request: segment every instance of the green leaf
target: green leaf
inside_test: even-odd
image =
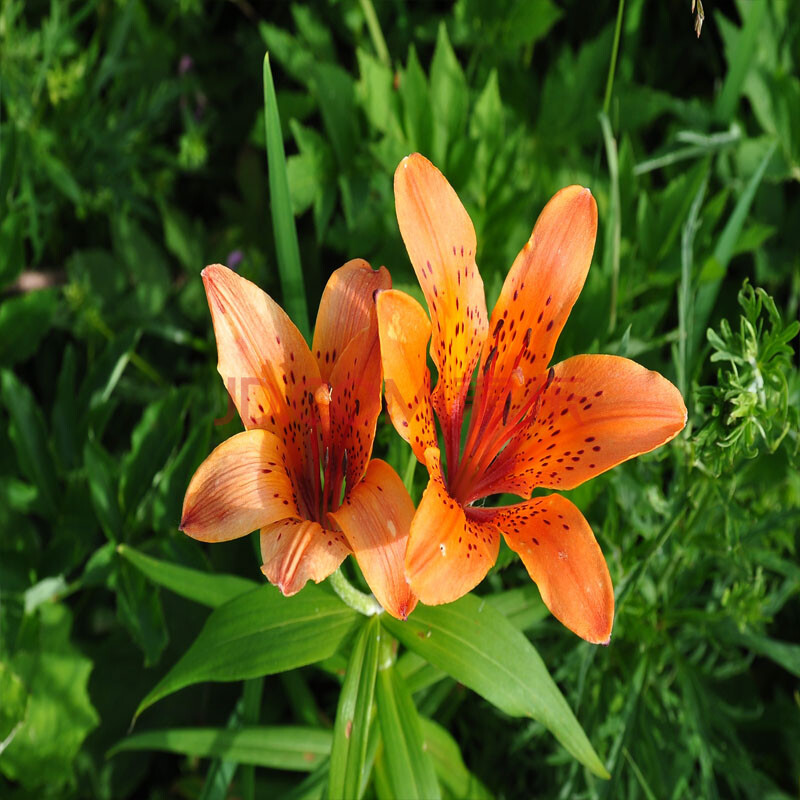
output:
[[[314,770],[326,759],[331,749],[331,732],[320,729],[288,726],[282,727],[251,726],[233,730],[222,728],[196,728],[156,730],[132,735],[121,741],[109,751],[109,756],[125,751],[138,750],[158,750],[205,758],[219,758],[244,764],[303,772]]]
[[[121,543],[117,549],[118,553],[138,569],[151,581],[181,596],[210,607],[215,608],[242,594],[258,587],[255,582],[234,575],[214,574],[205,572],[151,557]]]
[[[299,248],[290,197],[286,162],[280,121],[268,53],[263,62],[264,104],[266,135],[266,144],[269,172],[270,204],[284,308],[305,339],[310,342],[310,328]]]
[[[166,257],[163,251],[136,221],[127,216],[114,217],[113,230],[115,252],[126,267],[130,279],[134,287],[133,299],[137,305],[136,312],[142,317],[155,316],[163,309],[171,288],[170,272]]]
[[[204,265],[203,241],[203,228],[195,221],[191,221],[180,209],[165,205],[161,209],[165,243],[167,248],[186,269],[194,276]]]
[[[740,4],[743,14],[743,27],[736,33],[732,47],[726,47],[726,55],[729,67],[722,89],[717,99],[715,110],[716,117],[722,122],[727,123],[733,116],[748,73],[755,59],[764,16],[768,4],[764,2]]]
[[[70,643],[71,614],[64,605],[46,602],[38,608],[36,617],[30,618],[21,643],[11,663],[12,669],[25,683],[30,693],[26,712],[22,723],[0,758],[0,771],[13,781],[18,781],[30,792],[47,789],[50,794],[72,779],[76,759],[86,735],[98,724],[98,717],[89,699],[88,682],[93,663]],[[11,700],[3,691],[3,707]]]
[[[11,365],[27,360],[36,352],[41,341],[51,328],[59,303],[59,292],[53,288],[29,292],[4,300],[0,306],[0,365]]]
[[[360,80],[358,88],[360,104],[371,126],[382,133],[391,133],[398,136],[400,129],[397,96],[393,89],[394,75],[391,68],[382,63],[364,50],[358,49],[356,54],[359,66]]]
[[[37,608],[43,604],[57,600],[59,596],[65,593],[68,587],[63,575],[58,575],[44,578],[29,588],[24,592],[24,608],[26,616],[32,614]]]
[[[163,466],[181,436],[185,401],[185,395],[178,390],[171,390],[160,400],[147,407],[133,432],[130,451],[123,460],[120,489],[124,510],[129,514],[134,512],[152,484],[156,474]]]
[[[179,523],[184,494],[194,471],[209,452],[210,448],[209,443],[212,427],[212,419],[204,418],[192,425],[189,435],[177,453],[163,469],[153,499],[153,523],[155,528],[167,531],[174,530]]]
[[[541,596],[536,586],[532,582],[520,587],[495,594],[488,595],[486,599],[518,629],[524,631],[550,616],[550,612],[541,600]]]
[[[533,645],[506,618],[484,599],[469,594],[448,605],[433,607],[419,606],[405,623],[383,615],[382,622],[401,642],[511,716],[531,716],[546,726],[571,754],[598,776],[607,777],[607,772]]]
[[[416,52],[412,44],[410,49],[406,68],[401,77],[399,91],[402,100],[404,125],[409,148],[423,153],[430,152],[433,124],[431,114],[431,106],[430,95],[427,80],[419,62]]]
[[[295,120],[291,120],[290,126],[299,151],[298,155],[290,157],[288,161],[288,174],[294,212],[299,215],[314,204],[315,210],[321,203],[326,190],[330,191],[331,184],[335,184],[337,172],[333,151],[325,138],[311,128],[305,127]],[[322,236],[318,228],[318,237]]]
[[[394,667],[388,667],[378,673],[376,698],[380,728],[383,742],[383,758],[387,780],[393,796],[399,798],[424,798],[432,800],[441,796],[432,761],[429,754],[424,750],[420,719],[412,699]]]
[[[360,790],[367,753],[367,748],[380,645],[381,628],[377,615],[364,624],[351,654],[344,683],[340,695],[336,716],[328,786],[328,797],[332,800],[357,800],[360,796]]]
[[[115,546],[113,542],[106,542],[91,555],[87,561],[80,579],[81,585],[85,587],[101,585],[105,585],[109,580],[113,573],[115,568]]]
[[[0,288],[15,281],[25,266],[25,257],[23,233],[24,227],[24,215],[18,212],[6,215],[0,224],[0,253],[4,254],[0,265]]]
[[[0,695],[3,699],[0,709],[0,756],[19,730],[25,715],[29,696],[24,684],[20,677],[7,664],[0,661]]]
[[[128,630],[143,652],[144,656],[145,666],[150,666],[158,662],[162,653],[168,642],[168,635],[158,589],[154,591],[141,574],[127,563],[121,563],[116,576],[117,614],[120,621]]]
[[[442,20],[439,25],[436,44],[430,74],[430,95],[435,125],[434,129],[433,160],[440,165],[445,165],[449,143],[463,137],[469,98],[469,93],[464,73],[448,39],[446,26]]]
[[[45,511],[54,515],[57,506],[58,488],[53,455],[49,447],[45,425],[40,409],[28,387],[21,383],[13,373],[2,369],[0,373],[0,392],[4,404],[8,410],[11,422],[9,431],[22,471],[39,488]]]
[[[141,334],[139,330],[129,330],[111,340],[101,355],[97,360],[82,383],[79,396],[78,405],[90,411],[101,408],[107,403],[118,383],[128,363],[130,356],[136,345]]]
[[[83,202],[83,194],[81,188],[74,179],[70,169],[59,159],[40,146],[36,153],[38,165],[56,188],[75,206],[81,206]]]
[[[77,361],[75,348],[70,344],[63,350],[61,366],[56,386],[56,394],[51,415],[51,428],[57,453],[62,466],[66,469],[76,466],[80,458],[80,415],[77,402]]]
[[[264,586],[234,598],[213,611],[194,643],[178,662],[138,706],[137,715],[158,700],[184,687],[204,681],[232,681],[272,674],[302,666],[330,657],[351,633],[359,617],[356,612],[346,606],[331,592],[321,587],[308,585],[298,595],[285,599],[275,587]]]
[[[316,63],[312,72],[314,92],[318,100],[327,138],[331,143],[340,170],[347,170],[352,163],[359,138],[356,123],[358,116],[356,109],[354,83],[350,74],[336,64]]]
[[[703,333],[706,329],[724,278],[752,204],[757,190],[760,185],[767,167],[777,145],[773,143],[768,149],[738,200],[734,209],[717,241],[712,257],[717,269],[715,278],[701,282],[697,289],[693,325],[694,340],[692,351],[697,352]]]
[[[282,794],[281,800],[322,800],[327,785],[328,771],[329,766],[328,761],[324,761],[317,769],[305,778],[297,785],[293,789]]]
[[[91,248],[76,251],[71,255],[66,264],[67,273],[71,283],[77,284],[83,292],[87,292],[93,295],[93,300],[99,300],[102,304],[111,307],[125,290],[127,283],[125,272],[120,266],[118,257],[105,249]]]
[[[456,798],[470,798],[470,800],[489,800],[492,796],[480,780],[471,773],[465,765],[457,742],[444,727],[424,717],[420,717],[421,728],[425,751],[430,754],[440,783]]]
[[[796,677],[800,677],[800,644],[780,641],[767,636],[745,631],[741,631],[732,623],[720,626],[720,634],[721,638],[746,648],[752,652],[764,657],[768,658]]]
[[[469,122],[471,136],[479,141],[479,147],[485,147],[491,155],[495,153],[503,139],[504,127],[504,110],[499,90],[497,70],[492,68],[484,87],[476,101]]]
[[[84,461],[90,494],[96,515],[107,537],[112,541],[117,541],[122,535],[123,521],[118,498],[118,464],[91,435],[86,441],[84,447]]]
[[[413,694],[435,684],[444,679],[449,677],[446,673],[431,664],[424,658],[413,651],[407,649],[396,662],[396,667],[410,693]]]
[[[281,65],[283,69],[300,83],[307,85],[310,79],[315,59],[313,55],[307,47],[296,38],[283,29],[262,21],[259,25],[259,32],[271,56]]]

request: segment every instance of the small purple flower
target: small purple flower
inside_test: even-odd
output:
[[[194,65],[194,62],[192,58],[189,54],[184,54],[180,59],[178,69],[178,75],[183,76],[193,69]]]
[[[244,258],[244,254],[242,250],[236,249],[229,253],[226,259],[226,263],[229,268],[233,270],[236,270]]]

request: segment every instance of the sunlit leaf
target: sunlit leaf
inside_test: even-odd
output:
[[[442,785],[456,798],[470,798],[470,800],[488,800],[492,796],[480,780],[471,773],[465,765],[457,742],[444,727],[422,716],[420,719],[425,749],[431,756],[437,776]]]
[[[606,777],[607,773],[574,715],[534,647],[506,618],[484,599],[468,594],[455,602],[442,606],[428,607],[420,605],[405,623],[383,616],[382,622],[401,642],[510,715],[532,717],[547,727],[573,756],[599,776]]]
[[[366,758],[373,698],[378,664],[381,633],[381,627],[377,617],[372,617],[362,628],[351,654],[337,709],[328,786],[328,797],[332,800],[339,798],[357,800],[360,796],[360,789]]]
[[[298,771],[314,771],[330,753],[332,734],[328,731],[321,729],[286,726],[282,727],[249,726],[234,730],[223,728],[180,728],[142,732],[127,737],[113,747],[109,755],[132,750],[159,750],[206,758],[219,758],[244,764]]]
[[[430,754],[425,751],[420,718],[408,691],[394,667],[388,667],[378,672],[376,700],[383,745],[383,759],[387,779],[393,796],[399,798],[424,798],[432,800],[441,796]]]
[[[345,605],[331,592],[324,588],[308,585],[292,598],[285,598],[273,586],[264,586],[234,598],[213,611],[196,640],[178,662],[139,705],[137,714],[160,699],[186,686],[203,681],[232,681],[272,674],[312,663],[331,656],[352,631],[358,619],[357,613]]]
[[[98,717],[89,697],[88,684],[93,663],[70,642],[72,615],[63,604],[45,603],[39,607],[11,663],[12,669],[22,680],[30,693],[26,713],[20,726],[0,758],[0,771],[13,781],[17,781],[38,797],[46,789],[52,792],[72,779],[76,757],[86,736],[98,724]],[[12,696],[3,693],[3,705],[14,702]]]
[[[213,608],[221,605],[237,596],[250,591],[257,587],[258,583],[233,575],[213,574],[152,557],[121,543],[117,549],[120,555],[136,567],[150,580],[186,598]]]

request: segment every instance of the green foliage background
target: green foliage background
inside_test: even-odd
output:
[[[618,4],[544,0],[459,0],[453,3],[351,0],[270,3],[143,0],[3,0],[0,10],[0,793],[4,798],[321,797],[336,780],[378,798],[398,796],[398,781],[413,773],[419,795],[571,798],[796,797],[800,775],[800,615],[797,320],[800,297],[800,10],[792,0],[707,2],[702,37],[695,39],[689,4],[628,0],[619,21],[619,56],[611,79]],[[627,355],[675,380],[686,398],[690,424],[672,445],[616,469],[569,493],[593,525],[616,583],[617,613],[611,647],[597,648],[580,641],[548,616],[519,561],[507,550],[477,593],[534,643],[612,777],[593,778],[536,722],[466,688],[456,666],[433,666],[411,648],[388,670],[376,670],[391,625],[362,625],[327,591],[309,586],[306,601],[328,609],[331,622],[308,666],[292,670],[291,637],[269,639],[276,663],[241,682],[195,683],[146,709],[127,738],[139,704],[188,650],[214,607],[208,634],[231,598],[246,597],[255,619],[297,608],[259,589],[257,549],[249,539],[207,549],[177,531],[183,492],[196,465],[239,424],[213,425],[227,407],[199,272],[208,262],[230,262],[296,313],[313,312],[329,272],[353,256],[388,266],[397,287],[418,291],[394,219],[391,175],[400,159],[417,149],[444,171],[473,216],[490,308],[541,207],[558,188],[575,181],[592,187],[602,225],[588,282],[562,337],[557,356],[591,351]],[[264,51],[270,51],[306,296],[282,289],[301,274],[279,269],[267,167],[261,74]],[[361,753],[369,769],[328,777],[337,703],[346,673],[345,694],[377,698],[377,713]],[[404,474],[408,453],[388,424],[381,424],[375,450]],[[426,754],[403,770],[396,752],[424,740]]]

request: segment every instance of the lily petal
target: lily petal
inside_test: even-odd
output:
[[[427,316],[418,302],[405,293],[394,290],[379,293],[377,300],[377,308],[382,360],[385,379],[385,393],[389,415],[398,433],[410,444],[419,461],[425,464],[425,451],[431,447],[436,447],[436,433],[430,396],[430,375],[427,365],[426,349],[430,334],[430,324]]]
[[[530,576],[536,583],[546,606],[565,626],[587,641],[598,644],[608,644],[613,623],[614,601],[613,587],[605,560],[589,524],[575,505],[560,495],[551,495],[499,510],[492,521],[503,534],[510,548],[519,554]]]
[[[308,474],[311,468],[311,455],[308,445],[311,414],[313,410],[311,395],[320,384],[319,370],[303,337],[285,313],[270,297],[254,284],[221,265],[205,267],[202,273],[213,321],[219,356],[218,369],[247,429],[261,428],[278,434],[285,442],[297,475]]]
[[[461,427],[469,384],[486,336],[487,320],[483,283],[475,263],[476,239],[472,223],[456,193],[439,170],[420,154],[414,154],[402,160],[396,171],[394,185],[397,215],[400,231],[430,310],[433,334],[431,352],[440,376],[433,394],[433,403],[443,428],[449,465],[457,461]]]
[[[331,375],[332,388],[330,414],[332,452],[345,461],[344,469],[348,492],[364,475],[371,454],[378,416],[381,410],[381,395],[382,373],[378,329],[376,324],[364,329],[350,341],[337,361]]]
[[[240,433],[228,439],[217,447],[198,468],[191,480],[185,496],[180,529],[192,537],[203,541],[214,542],[234,539],[275,521],[299,516],[294,488],[287,471],[287,459],[283,442],[267,431],[259,429]]]
[[[463,507],[448,494],[441,477],[440,451],[429,447],[426,456],[431,477],[412,522],[406,555],[406,572],[411,588],[424,604],[433,605],[451,602],[466,594],[482,580],[496,559],[499,547],[499,535],[491,524],[468,518]]]
[[[309,520],[285,520],[265,527],[261,531],[262,571],[272,584],[277,586],[285,596],[291,596],[301,590],[308,580],[318,583],[325,579],[337,569],[350,551],[342,533],[325,529],[317,523]]]
[[[503,409],[508,393],[512,393],[509,412],[513,415],[542,384],[559,335],[582,288],[591,262],[597,231],[597,206],[589,190],[579,186],[570,186],[559,191],[545,206],[534,227],[530,238],[517,257],[505,280],[502,291],[493,311],[489,326],[490,336],[483,354],[483,365],[494,350],[492,369],[480,372],[478,394],[487,392],[486,409]]]
[[[396,618],[406,619],[418,602],[405,579],[404,562],[409,529],[414,515],[414,505],[402,481],[393,468],[381,460],[375,459],[370,462],[365,477],[348,496],[340,508],[329,515],[343,531],[369,586],[383,608]]]
[[[353,259],[333,272],[323,292],[316,320],[312,351],[317,361],[322,381],[331,382],[331,375],[338,356],[342,354],[351,340],[364,329],[375,323],[375,291],[391,288],[391,277],[384,266],[374,271],[364,259]]]
[[[626,460],[650,451],[671,440],[685,425],[688,414],[678,389],[659,374],[625,358],[608,355],[582,355],[570,358],[554,367],[554,380],[542,396],[537,417],[515,442],[511,442],[485,476],[483,489],[489,494],[511,491],[527,497],[534,486],[563,489],[570,489]]]

